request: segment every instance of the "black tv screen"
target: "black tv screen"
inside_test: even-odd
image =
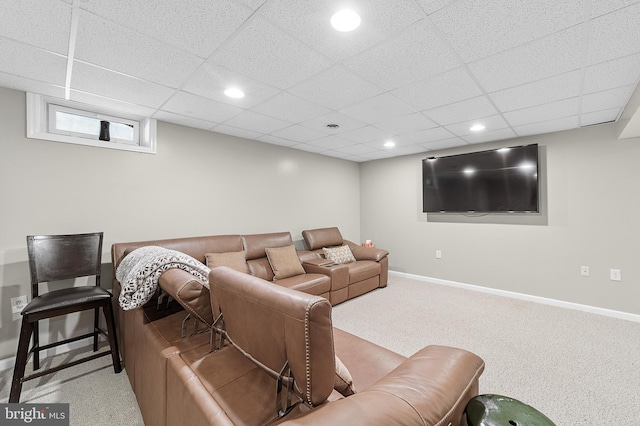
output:
[[[497,212],[539,212],[538,189],[538,144],[514,147],[465,154],[424,159],[422,164],[423,202],[423,212],[480,212],[484,213]]]

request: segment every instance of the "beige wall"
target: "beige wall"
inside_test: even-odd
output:
[[[617,140],[615,125],[601,125],[576,130],[433,153],[427,155],[441,155],[496,147],[539,143],[541,154],[543,189],[546,199],[542,214],[526,216],[492,215],[473,219],[460,215],[427,215],[421,212],[421,161],[427,154],[364,163],[361,167],[361,236],[390,251],[390,269],[402,272],[555,299],[636,314],[640,314],[640,218],[640,139]],[[609,268],[622,269],[622,282],[609,281]],[[590,277],[580,277],[580,265],[590,266]],[[443,259],[435,259],[435,250],[442,250]]]
[[[103,231],[105,235],[103,262],[110,262],[109,248],[115,242],[204,235],[290,231],[295,240],[300,240],[302,229],[338,225],[346,238],[358,241],[360,237],[359,186],[359,164],[310,153],[160,122],[158,126],[158,154],[151,155],[30,139],[26,138],[25,93],[0,88],[0,360],[15,355],[20,316],[11,314],[9,298],[30,293],[25,237],[29,234],[47,234]],[[76,318],[55,326],[67,330],[76,327]],[[102,268],[110,273],[110,264]],[[105,281],[110,286],[109,275]]]

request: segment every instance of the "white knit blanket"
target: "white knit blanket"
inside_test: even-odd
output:
[[[210,269],[199,261],[184,253],[177,251],[155,246],[145,246],[134,250],[122,259],[116,271],[116,279],[123,285],[119,298],[119,303],[123,310],[131,310],[142,306],[151,299],[158,287],[158,280],[161,274],[169,269],[178,268],[187,271],[203,282],[208,289],[208,276]]]

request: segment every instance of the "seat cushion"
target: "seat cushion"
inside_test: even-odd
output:
[[[22,312],[22,315],[41,313],[50,310],[56,310],[61,308],[76,307],[80,306],[84,304],[101,300],[109,301],[112,296],[108,291],[101,287],[95,286],[86,286],[82,287],[73,287],[52,291],[36,297],[32,299],[30,303],[26,305]]]
[[[349,271],[349,280],[350,284],[359,282],[375,276],[380,275],[381,271],[380,263],[373,261],[357,261],[352,263],[347,264]]]
[[[322,295],[330,292],[331,286],[331,280],[329,276],[321,274],[307,273],[283,279],[274,281],[274,283],[280,286],[296,290],[315,295]]]

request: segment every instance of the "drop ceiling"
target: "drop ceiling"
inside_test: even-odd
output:
[[[145,2],[122,0],[2,0],[0,12],[0,86],[63,98],[67,89],[69,99],[109,109],[358,162],[523,136],[559,131],[619,120],[640,79],[640,0],[458,0],[213,0],[157,0]],[[343,34],[330,27],[330,17],[347,3],[363,20],[357,30]],[[222,93],[230,86],[242,88],[246,97],[233,100]],[[478,122],[486,126],[483,132],[471,132],[470,127]],[[396,147],[383,146],[392,140]]]

